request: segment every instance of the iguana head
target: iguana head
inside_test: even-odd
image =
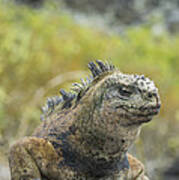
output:
[[[116,120],[118,120],[121,125],[126,125],[139,124],[150,121],[154,115],[158,114],[160,107],[160,98],[158,92],[158,90],[155,85],[150,79],[143,76],[136,75],[132,75],[124,74],[117,70],[115,70],[110,74],[105,77],[96,87],[96,92],[101,91],[101,96],[102,101],[101,106],[104,110],[104,114],[111,113]]]
[[[158,91],[153,81],[143,75],[135,75],[123,74],[117,69],[113,66],[108,64],[104,64],[100,61],[96,61],[98,66],[93,63],[88,64],[91,70],[94,78],[89,88],[82,96],[87,96],[90,100],[89,96],[93,96],[93,100],[92,104],[95,104],[95,108],[96,108],[100,116],[105,116],[102,118],[110,117],[112,114],[112,119],[117,121],[122,125],[126,126],[131,125],[139,125],[143,123],[151,120],[153,116],[157,115],[159,113],[160,105],[160,99]]]

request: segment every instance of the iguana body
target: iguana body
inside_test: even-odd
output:
[[[136,179],[145,180],[143,165],[130,155],[127,154],[129,146],[134,142],[140,131],[141,124],[150,121],[154,115],[158,114],[160,107],[160,100],[157,89],[152,81],[143,76],[123,74],[112,65],[102,63],[101,61],[96,61],[98,66],[93,63],[89,63],[89,67],[93,75],[92,79],[82,80],[82,84],[74,83],[74,90],[78,92],[74,94],[61,90],[62,97],[55,97],[48,99],[47,104],[43,109],[44,113],[43,122],[35,131],[32,137],[27,137],[19,141],[11,148],[9,160],[12,180],[105,180],[132,180]],[[134,168],[138,166],[138,170]]]

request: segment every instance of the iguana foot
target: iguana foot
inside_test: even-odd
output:
[[[145,170],[144,166],[141,162],[131,155],[129,154],[127,154],[129,163],[130,164],[130,168],[128,174],[128,180],[149,180],[149,179],[145,174]]]

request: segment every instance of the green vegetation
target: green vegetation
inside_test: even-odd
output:
[[[166,33],[158,35],[154,33],[150,27],[132,28],[122,36],[108,33],[98,29],[81,26],[74,22],[73,18],[63,13],[52,6],[48,6],[41,9],[31,9],[24,6],[15,6],[11,4],[4,4],[0,1],[0,145],[2,150],[18,138],[30,134],[40,121],[40,107],[44,102],[47,96],[56,94],[59,88],[64,87],[68,88],[71,81],[79,80],[78,71],[87,69],[86,66],[87,62],[96,59],[106,59],[111,61],[124,72],[145,74],[154,80],[158,85],[162,98],[162,108],[161,113],[157,120],[146,127],[146,134],[152,133],[160,138],[167,138],[171,144],[172,152],[176,152],[172,148],[179,149],[177,138],[173,138],[176,134],[178,130],[179,114],[179,46],[179,37],[175,36],[173,37]],[[62,74],[66,82],[59,80]],[[74,72],[74,78],[67,72]],[[57,83],[53,82],[57,79]],[[83,77],[87,76],[84,73]]]

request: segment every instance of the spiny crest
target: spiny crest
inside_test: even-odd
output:
[[[41,109],[43,113],[41,116],[41,120],[43,120],[52,113],[59,104],[63,105],[61,107],[61,109],[68,108],[70,108],[72,104],[72,100],[75,99],[76,96],[77,95],[70,92],[68,93],[63,90],[64,89],[59,89],[61,90],[59,91],[61,95],[62,96],[55,96],[48,98],[47,99],[45,106],[44,105]]]
[[[96,65],[94,62],[90,62],[88,65],[88,67],[90,70],[92,75],[86,78],[86,80],[85,80],[81,78],[81,83],[75,83],[71,84],[74,86],[71,89],[76,92],[77,92],[78,96],[79,95],[87,89],[93,80],[107,72],[110,72],[115,70],[115,66],[111,64],[107,63],[109,62],[103,63],[102,61],[98,60],[96,60]]]
[[[103,63],[102,61],[98,60],[96,60],[96,65],[94,62],[90,62],[88,65],[88,67],[90,70],[92,74],[88,77],[85,80],[81,78],[81,83],[73,83],[72,86],[71,90],[75,92],[75,93],[70,92],[68,93],[66,92],[62,89],[59,91],[61,95],[62,96],[55,96],[47,99],[45,106],[42,107],[42,111],[43,113],[41,116],[41,120],[44,120],[45,118],[46,117],[53,113],[53,112],[58,105],[60,105],[61,109],[67,108],[65,109],[67,109],[71,107],[72,105],[72,101],[75,99],[77,102],[83,96],[82,94],[88,89],[93,80],[107,72],[111,72],[115,70],[115,66],[111,64],[107,63],[109,62]]]
[[[113,71],[115,68],[115,66],[111,64],[110,65],[107,61],[105,64],[101,61],[100,60],[96,60],[96,64],[97,62],[98,66],[93,62],[90,62],[88,65],[89,70],[90,69],[92,74],[94,78],[101,75],[102,74],[106,72]]]

